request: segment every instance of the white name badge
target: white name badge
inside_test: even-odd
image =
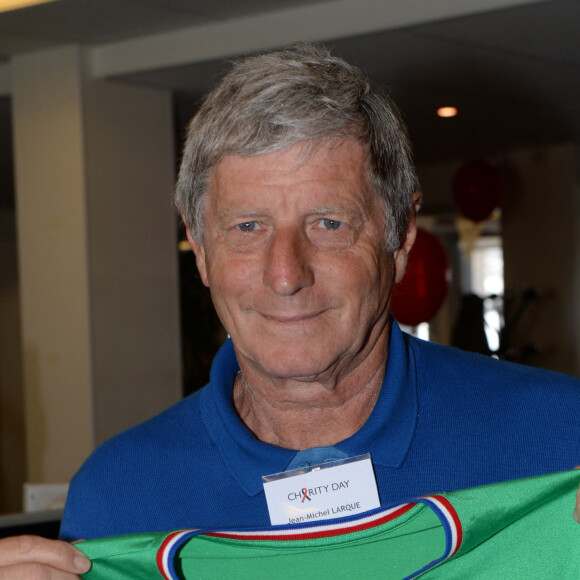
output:
[[[357,456],[262,477],[270,518],[272,525],[299,523],[348,516],[380,507],[380,502],[370,454]]]

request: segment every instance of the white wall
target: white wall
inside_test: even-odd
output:
[[[176,228],[170,199],[174,178],[173,125],[170,93],[92,80],[84,51],[76,46],[16,57],[12,63],[12,92],[24,374],[27,474],[29,482],[67,481],[99,441],[160,411],[180,398],[180,382]]]
[[[537,287],[542,293],[542,297],[531,304],[514,331],[514,343],[519,346],[529,345],[539,348],[540,352],[528,361],[536,365],[580,376],[578,361],[580,327],[576,313],[580,291],[578,284],[578,224],[579,214],[575,212],[577,187],[576,176],[576,150],[574,145],[564,144],[511,152],[506,157],[506,188],[504,195],[502,221],[504,245],[505,285],[518,295],[528,287]]]
[[[515,306],[519,305],[522,292],[533,287],[542,291],[542,298],[531,303],[515,328],[512,343],[521,353],[526,346],[537,348],[540,352],[522,360],[529,364],[580,376],[580,223],[580,185],[577,147],[571,143],[504,152],[497,160],[502,170],[504,191],[503,190],[501,227],[504,247],[504,277],[506,290],[518,297]],[[426,214],[441,212],[448,217],[457,212],[452,201],[452,179],[464,160],[452,163],[419,167],[425,199]],[[437,337],[446,342],[456,315],[460,276],[456,266],[450,298],[434,321]]]
[[[172,206],[175,160],[171,97],[167,92],[101,81],[87,81],[85,86],[87,161],[89,258],[90,274],[91,338],[92,342],[95,439],[98,444],[121,430],[144,420],[179,399],[181,392],[181,353],[178,315],[177,222]]]

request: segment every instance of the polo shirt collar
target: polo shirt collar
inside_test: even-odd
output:
[[[293,460],[297,452],[261,442],[247,429],[234,410],[232,390],[235,376],[239,369],[232,342],[228,339],[216,356],[212,365],[210,383],[201,393],[201,410],[202,420],[211,438],[232,475],[248,495],[255,495],[263,490],[262,476],[284,471]],[[333,446],[349,457],[371,452],[372,463],[389,467],[399,467],[403,462],[411,444],[416,427],[417,413],[416,376],[414,359],[408,343],[396,322],[392,319],[390,343],[386,374],[379,397],[371,414],[361,429],[350,437]]]

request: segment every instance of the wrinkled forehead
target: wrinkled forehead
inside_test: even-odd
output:
[[[269,169],[273,172],[283,169],[289,173],[298,172],[311,163],[320,165],[321,159],[330,164],[338,160],[341,165],[348,165],[351,171],[360,177],[361,187],[370,192],[375,193],[371,176],[369,146],[350,136],[344,137],[333,137],[328,138],[296,142],[284,147],[272,147],[251,155],[226,153],[209,170],[208,186],[205,193],[210,194],[212,190],[219,181],[220,174],[224,173],[224,168],[231,166],[234,161],[238,168],[242,168],[246,165],[256,165],[256,160],[264,160],[263,166],[263,174],[256,176],[259,180]]]

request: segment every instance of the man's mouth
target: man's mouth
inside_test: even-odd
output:
[[[310,313],[284,314],[278,313],[274,314],[270,314],[262,313],[262,316],[266,319],[270,321],[282,324],[291,324],[295,323],[308,322],[316,318],[321,315],[324,311],[323,310]]]

